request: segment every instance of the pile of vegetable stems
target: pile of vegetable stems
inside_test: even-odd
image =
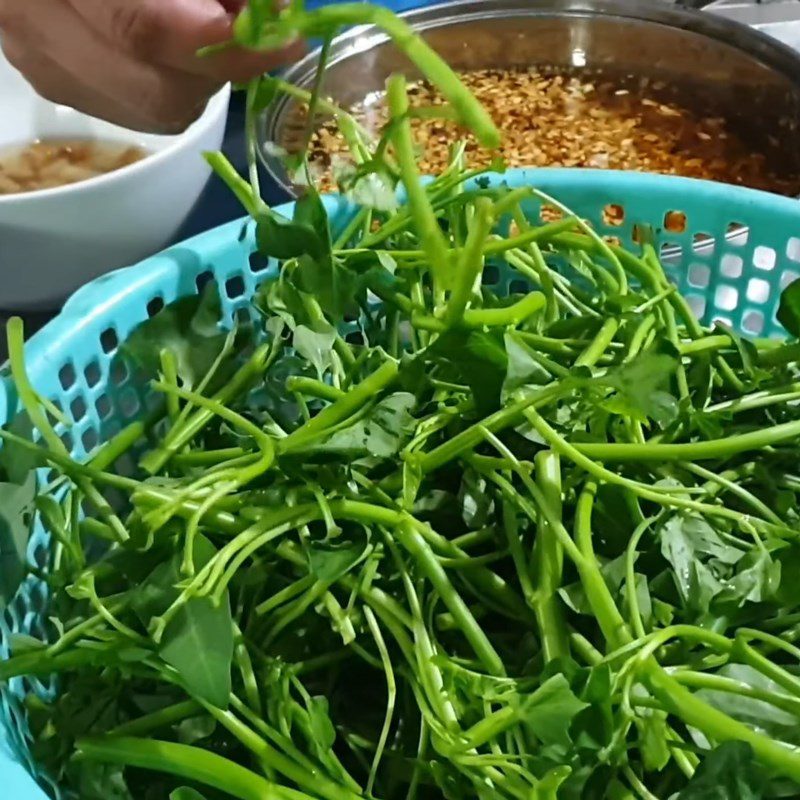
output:
[[[245,331],[208,335],[205,372],[163,343],[170,308],[143,324],[139,337],[153,352],[128,352],[141,365],[157,362],[150,388],[164,398],[163,412],[130,425],[79,464],[60,438],[68,419],[28,383],[19,321],[9,326],[10,366],[21,406],[37,437],[3,429],[7,492],[25,489],[11,477],[10,457],[54,470],[18,514],[46,527],[53,546],[48,568],[28,567],[52,588],[51,640],[16,637],[0,680],[26,680],[35,759],[49,778],[85,798],[134,797],[352,800],[356,798],[701,798],[710,781],[736,778],[745,798],[800,792],[800,759],[787,718],[800,722],[800,600],[790,572],[798,563],[797,490],[800,382],[795,344],[743,340],[731,331],[701,327],[667,278],[651,243],[629,251],[600,238],[588,224],[533,188],[512,189],[482,181],[456,146],[449,170],[425,184],[417,174],[404,78],[387,82],[392,121],[376,147],[351,126],[359,182],[402,182],[408,201],[393,210],[361,207],[344,229],[331,232],[321,202],[310,188],[291,221],[268,209],[259,197],[252,133],[260,95],[287,88],[267,77],[248,87],[251,175],[240,179],[219,154],[209,158],[255,219],[262,250],[281,259],[281,275],[258,293],[260,341],[242,344]],[[330,35],[344,23],[377,21],[440,87],[457,115],[490,145],[498,134],[451,72],[389,12],[356,3],[307,13],[295,3],[277,16],[252,2],[236,27],[240,43],[263,48],[295,34]],[[487,265],[498,265],[529,287],[507,297],[480,283]],[[58,675],[61,697],[49,703],[36,698],[31,679]],[[561,209],[561,219],[539,225],[529,212],[543,203]],[[199,315],[215,304],[211,294],[183,313]],[[114,466],[133,454],[137,469],[123,475]],[[316,87],[307,102],[327,108]],[[181,321],[187,337],[201,329]]]

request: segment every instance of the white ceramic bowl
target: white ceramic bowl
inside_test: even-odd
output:
[[[150,154],[144,160],[107,175],[63,187],[22,194],[0,195],[0,311],[52,310],[80,285],[107,271],[132,264],[162,249],[173,238],[196,202],[211,173],[201,152],[218,149],[223,139],[231,88],[227,87],[210,100],[204,113],[185,133],[177,136],[155,136],[125,130],[39,98],[20,74],[7,63],[0,50],[0,151],[40,139],[94,139],[127,143],[144,148]]]

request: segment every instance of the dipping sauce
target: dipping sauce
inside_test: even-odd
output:
[[[0,151],[0,195],[30,192],[72,184],[112,172],[142,160],[148,153],[142,148],[121,143],[93,140],[47,140]]]
[[[599,70],[533,67],[528,69],[488,69],[461,71],[460,77],[491,115],[504,136],[499,153],[509,167],[580,167],[681,175],[739,185],[794,196],[800,193],[800,175],[744,140],[731,120],[687,107],[688,96],[664,83],[606,74]],[[474,138],[452,121],[425,117],[411,119],[412,133],[421,153],[419,167],[423,173],[438,174],[449,164],[451,144],[463,138],[467,143],[467,164],[471,167],[488,167],[498,153],[480,148]],[[311,140],[311,163],[319,174],[322,190],[336,190],[336,161],[349,161],[349,149],[334,120],[321,122]],[[389,118],[383,96],[375,94],[369,100],[348,109],[365,128],[377,138]],[[445,104],[443,96],[424,80],[409,86],[410,106],[424,108]],[[305,109],[297,108],[282,146],[294,153],[307,128]]]

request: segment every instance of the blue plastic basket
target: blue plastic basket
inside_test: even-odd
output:
[[[800,275],[800,201],[739,188],[679,178],[581,170],[517,170],[493,180],[515,187],[533,185],[551,194],[591,221],[597,230],[630,245],[637,223],[655,228],[669,274],[703,321],[720,320],[747,335],[782,336],[775,314],[781,289]],[[31,381],[40,394],[55,401],[75,424],[62,433],[74,456],[80,459],[147,407],[151,399],[114,356],[120,342],[140,323],[166,303],[196,292],[210,278],[219,284],[226,318],[249,314],[249,301],[259,283],[275,273],[275,266],[254,252],[253,226],[235,222],[208,232],[134,266],[95,280],[74,295],[59,316],[30,341],[26,350]],[[0,797],[12,800],[44,800],[46,795],[31,775],[37,773],[26,752],[27,725],[20,701],[30,688],[45,697],[56,689],[48,682],[16,680],[0,691]],[[9,635],[16,632],[42,636],[41,617],[47,600],[43,584],[29,578],[0,620],[0,659],[8,656]],[[330,197],[325,201],[335,227],[343,225],[354,209],[340,198]],[[14,417],[16,403],[12,386],[0,383],[0,423]],[[29,559],[44,567],[49,543],[41,530],[30,540]],[[501,270],[497,276],[498,291],[504,291],[512,277]],[[291,214],[290,205],[278,210]]]

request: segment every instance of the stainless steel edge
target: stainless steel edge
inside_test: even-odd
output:
[[[800,54],[768,35],[724,16],[680,7],[657,0],[452,0],[436,5],[410,11],[401,16],[419,32],[425,33],[455,24],[462,25],[483,21],[522,18],[554,18],[565,17],[586,21],[596,18],[633,22],[648,23],[698,35],[739,51],[761,65],[782,76],[800,90]],[[290,194],[296,193],[281,163],[263,143],[279,141],[281,124],[293,101],[284,95],[266,109],[259,124],[260,155],[266,167],[278,184]],[[386,44],[390,38],[373,26],[360,26],[351,29],[335,39],[330,49],[329,68]],[[296,85],[308,87],[312,82],[318,65],[319,50],[311,53],[284,73],[284,79]]]

